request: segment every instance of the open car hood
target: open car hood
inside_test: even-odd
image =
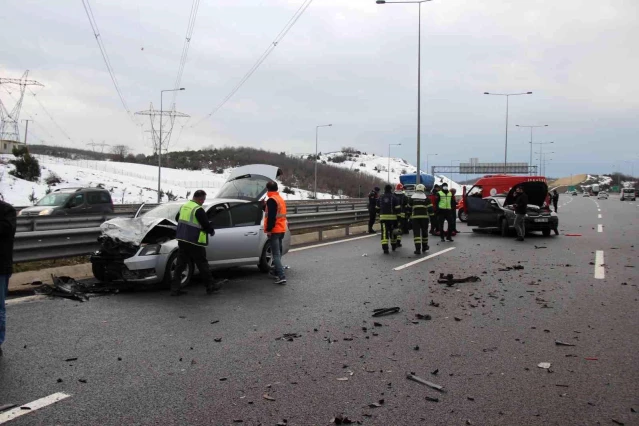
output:
[[[155,243],[161,240],[166,240],[175,238],[177,226],[176,222],[165,218],[147,218],[143,216],[135,218],[114,218],[103,223],[100,227],[102,234],[116,241],[131,244],[138,246],[144,243]]]
[[[233,170],[225,183],[214,198],[237,199],[251,201],[257,201],[263,198],[266,193],[266,184],[270,181],[275,181],[282,173],[280,169],[274,166],[262,164],[256,164],[239,167]]]
[[[530,182],[523,182],[516,185],[509,190],[505,200],[504,205],[513,205],[516,199],[515,188],[520,185],[528,196],[528,205],[534,205],[540,207],[542,207],[546,199],[548,191],[548,187],[545,182],[535,181]]]
[[[269,179],[274,181],[282,174],[281,170],[277,167],[269,165],[261,164],[255,164],[253,165],[242,166],[233,170],[228,177],[227,182],[237,178],[241,176],[248,175],[258,175],[263,176]]]

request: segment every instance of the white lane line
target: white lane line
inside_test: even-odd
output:
[[[602,209],[598,209],[598,212],[602,211],[600,210]]]
[[[10,299],[6,301],[6,306],[16,305],[19,304],[29,302],[33,302],[47,299],[48,297],[44,295],[34,295],[32,296],[18,297],[14,299]]]
[[[601,233],[603,232],[603,226],[602,224],[598,224],[598,232]]]
[[[5,412],[0,414],[0,424],[8,422],[26,414],[31,413],[37,410],[65,399],[72,395],[60,392],[48,396]]]
[[[290,249],[288,253],[296,252],[315,248],[338,244],[368,238],[375,236],[375,234],[369,234],[371,235],[367,235],[348,239],[331,242],[326,243],[318,244],[311,246],[302,247],[294,249]]]
[[[604,260],[604,251],[599,250],[597,251],[596,252],[595,260],[594,277],[596,279],[604,279],[605,277]]]
[[[398,267],[394,268],[395,271],[399,271],[409,267],[427,260],[445,253],[447,252],[455,249],[455,247],[452,247],[445,249],[417,260],[408,263]]]
[[[600,214],[598,214],[598,218],[601,219],[602,217],[602,215]]]

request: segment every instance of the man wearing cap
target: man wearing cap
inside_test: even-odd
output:
[[[171,285],[171,296],[177,296],[187,293],[181,289],[182,274],[188,263],[196,266],[204,280],[207,294],[212,294],[220,289],[220,284],[214,284],[206,255],[206,248],[208,244],[209,236],[214,236],[215,232],[202,206],[206,199],[206,192],[198,189],[193,195],[193,199],[184,204],[181,208],[177,218],[178,222],[176,237],[178,241],[179,253],[175,273]]]
[[[373,190],[371,190],[368,196],[368,209],[369,213],[368,234],[374,234],[377,232],[372,228],[376,220],[376,215],[377,201],[379,197],[380,188],[376,186]]]

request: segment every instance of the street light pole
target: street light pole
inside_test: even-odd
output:
[[[554,144],[554,141],[550,141],[552,142],[540,142],[536,143],[530,142],[532,148],[532,145],[539,145],[540,147],[540,167],[539,171],[542,171],[542,164],[541,164],[543,153],[543,145],[550,144]]]
[[[525,128],[530,128],[530,156],[529,167],[532,167],[532,163],[533,139],[533,129],[535,128],[548,127],[548,125],[536,125],[532,126],[524,125],[518,125],[517,123],[516,127]]]
[[[165,92],[178,91],[182,91],[186,88],[179,88],[177,89],[173,89],[161,90],[160,116],[159,134],[158,149],[158,191],[157,202],[161,204],[161,161],[162,139],[162,127],[163,105],[163,93]]]
[[[401,143],[397,143],[399,144],[388,144],[388,165],[387,169],[388,175],[387,179],[389,184],[391,183],[390,180],[390,147],[393,146],[401,146]]]
[[[26,123],[25,128],[25,136],[24,141],[25,145],[27,145],[27,141],[28,131],[29,122],[33,122],[35,120],[31,119],[25,119],[21,121],[27,122]]]
[[[534,92],[511,93],[504,94],[500,93],[496,93],[484,92],[485,95],[502,96],[506,97],[506,119],[505,138],[505,142],[504,165],[504,173],[506,173],[507,161],[507,152],[508,132],[508,128],[509,106],[509,97],[512,96],[525,95],[529,95]]]
[[[418,76],[417,84],[418,88],[417,93],[417,155],[416,163],[417,161],[416,172],[416,185],[420,183],[420,169],[421,147],[421,4],[431,0],[396,1],[395,1],[376,0],[376,4],[402,4],[400,3],[409,4],[418,4],[418,54],[417,56],[418,68],[417,72]]]
[[[439,155],[436,153],[432,153],[434,154],[427,154],[426,157],[426,172],[428,175],[428,164],[429,160],[428,157],[432,155],[433,156]]]
[[[332,124],[327,124],[325,125],[320,125],[316,126],[316,148],[315,153],[314,182],[314,196],[317,201],[317,173],[318,151],[318,129],[321,127],[332,127]]]

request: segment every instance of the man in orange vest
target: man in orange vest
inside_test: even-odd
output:
[[[281,260],[282,250],[282,242],[287,229],[287,222],[286,215],[287,211],[285,202],[281,197],[278,191],[278,186],[276,182],[271,181],[266,184],[267,194],[267,199],[265,208],[264,231],[267,235],[269,239],[272,253],[276,279],[274,283],[283,285],[287,282]]]

